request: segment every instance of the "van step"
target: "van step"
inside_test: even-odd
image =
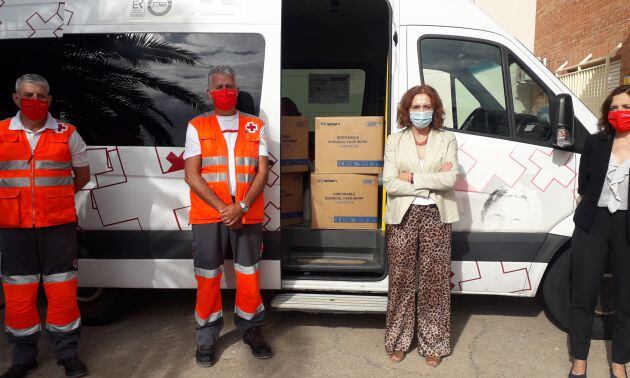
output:
[[[272,302],[271,307],[281,311],[300,311],[320,313],[385,313],[387,305],[387,296],[363,295],[316,294],[292,293],[283,293],[275,296]]]
[[[312,273],[317,274],[339,274],[372,275],[381,276],[385,270],[384,245],[384,236],[381,231],[369,230],[313,230],[301,228],[292,228],[282,230],[282,245],[283,255],[282,268],[288,275],[295,274],[299,275]]]
[[[363,253],[350,253],[347,251],[339,251],[331,250],[324,252],[304,250],[306,251],[295,251],[281,263],[284,271],[289,272],[353,272],[382,273],[384,269],[384,263],[374,251],[360,251]]]

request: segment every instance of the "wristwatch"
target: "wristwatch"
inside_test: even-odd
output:
[[[249,211],[249,207],[245,202],[241,201],[239,203],[240,207],[241,206],[243,213],[247,213]]]

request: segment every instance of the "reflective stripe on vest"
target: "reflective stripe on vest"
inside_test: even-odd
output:
[[[0,178],[0,187],[14,187],[18,188],[23,187],[29,187],[30,185],[30,178],[26,177],[28,178]]]
[[[255,175],[256,174],[237,174],[236,177],[236,181],[242,183],[251,183],[254,181]]]
[[[37,160],[35,163],[35,169],[57,169],[61,170],[70,169],[72,168],[71,161],[57,161],[41,160]]]
[[[226,165],[228,164],[228,158],[224,156],[216,156],[212,157],[208,157],[202,158],[202,168],[205,167],[215,166]]]
[[[12,160],[10,161],[0,161],[0,171],[13,170],[26,170],[30,168],[28,160]]]
[[[73,185],[73,180],[72,176],[64,176],[60,177],[35,177],[35,186],[51,187],[52,186],[66,186]],[[30,186],[30,178],[0,178],[0,187],[26,187]]]
[[[202,174],[202,178],[207,182],[223,182],[227,181],[227,174],[223,173],[211,173],[207,174]]]
[[[72,176],[62,176],[58,177],[36,177],[34,181],[35,181],[35,186],[44,186],[48,187],[53,186],[66,186],[73,185],[73,180]]]
[[[245,157],[237,157],[236,160],[235,165],[238,166],[249,166],[258,167],[259,161],[257,158]]]

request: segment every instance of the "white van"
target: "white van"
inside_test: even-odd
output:
[[[49,78],[55,102],[52,111],[75,125],[88,143],[92,180],[78,196],[81,253],[80,295],[85,319],[94,322],[106,320],[114,311],[119,288],[194,288],[188,219],[189,195],[183,176],[183,148],[187,120],[208,109],[205,92],[208,68],[218,63],[234,66],[242,93],[238,108],[260,116],[269,126],[271,173],[265,193],[266,208],[262,288],[283,290],[273,298],[273,307],[313,311],[385,311],[387,285],[383,209],[379,213],[379,230],[311,230],[308,224],[280,229],[280,98],[289,97],[305,116],[374,115],[384,117],[388,133],[396,132],[395,114],[398,101],[407,88],[424,82],[435,87],[442,97],[447,114],[445,127],[456,133],[462,175],[455,188],[462,219],[455,225],[451,280],[453,293],[533,297],[541,288],[551,317],[563,328],[568,322],[569,249],[572,231],[578,161],[585,135],[596,131],[596,117],[521,44],[467,0],[424,2],[413,0],[68,0],[64,1],[20,0],[0,2],[0,48],[7,54],[3,60],[1,117],[12,116],[16,110],[9,97],[16,76],[31,71]],[[614,313],[605,290],[601,298],[594,334],[603,337],[607,320]],[[341,78],[342,84],[319,88],[318,101],[309,101],[314,77]],[[569,129],[569,144],[559,147],[556,138],[559,124]],[[228,267],[224,285],[229,288],[235,283]],[[337,98],[333,101],[320,100],[327,95]]]

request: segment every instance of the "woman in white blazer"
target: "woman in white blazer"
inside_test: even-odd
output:
[[[418,353],[424,356],[428,365],[434,367],[438,366],[443,356],[450,354],[450,269],[452,230],[451,224],[459,219],[453,189],[458,173],[457,144],[453,133],[440,129],[443,123],[444,111],[440,97],[432,87],[424,85],[410,88],[401,99],[397,114],[398,126],[403,130],[389,136],[385,149],[383,178],[387,196],[386,222],[389,286],[386,322],[385,349],[393,362],[401,361],[410,347],[416,326]]]

